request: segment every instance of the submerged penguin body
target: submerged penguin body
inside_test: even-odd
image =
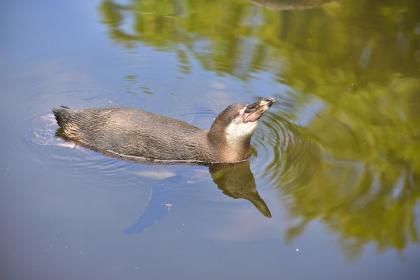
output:
[[[235,104],[231,105],[218,115],[209,131],[199,128],[178,120],[136,109],[122,108],[88,109],[79,109],[57,108],[52,110],[61,129],[61,135],[65,138],[79,143],[91,149],[108,154],[126,159],[139,161],[178,162],[208,164],[212,163],[233,162],[244,160],[250,156],[250,139],[255,129],[258,118],[270,107],[274,100],[267,98],[251,105]]]

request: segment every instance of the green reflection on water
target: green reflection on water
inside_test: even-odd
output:
[[[292,1],[225,1],[189,0],[169,1],[144,0],[122,5],[111,1],[103,1],[100,8],[103,21],[108,27],[112,39],[130,48],[140,43],[176,53],[183,73],[191,72],[190,59],[196,59],[205,69],[246,80],[252,78],[252,74],[261,71],[271,73],[275,81],[289,86],[296,101],[287,117],[292,122],[297,118],[297,114],[315,99],[323,103],[322,110],[302,128],[303,134],[321,147],[315,157],[313,152],[308,153],[285,150],[283,158],[279,156],[280,144],[274,148],[274,157],[266,171],[287,198],[290,214],[297,219],[296,225],[288,230],[286,236],[289,241],[301,233],[311,220],[320,220],[340,236],[344,247],[350,255],[357,255],[366,243],[375,242],[379,251],[390,247],[402,250],[410,243],[419,242],[415,208],[420,196],[420,2],[416,0],[297,1],[295,7]],[[287,173],[272,174],[284,167],[284,161],[288,161]],[[267,122],[268,126],[278,120],[274,117]],[[310,178],[302,175],[309,169]]]

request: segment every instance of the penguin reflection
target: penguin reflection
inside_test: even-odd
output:
[[[267,217],[271,217],[271,213],[266,204],[257,191],[254,177],[251,171],[249,161],[229,164],[219,164],[209,166],[209,171],[214,182],[224,194],[235,199],[246,199],[254,205],[260,213]],[[154,187],[153,187],[151,196],[147,203],[144,211],[135,224],[126,230],[126,233],[131,234],[139,233],[150,227],[158,221],[165,217],[169,211],[171,204],[167,201],[171,201],[175,194],[175,185],[183,184],[184,180],[181,176],[176,176],[164,180]]]
[[[236,199],[245,199],[249,201],[266,217],[271,217],[271,213],[263,199],[260,196],[256,189],[256,185],[254,177],[251,171],[249,161],[246,161],[233,164],[224,164],[210,165],[209,170],[214,182],[218,187],[226,195]]]

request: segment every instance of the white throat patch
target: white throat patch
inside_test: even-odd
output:
[[[257,122],[249,122],[245,123],[240,120],[235,119],[232,123],[229,124],[225,131],[227,143],[230,145],[233,145],[238,144],[242,142],[253,134],[257,126]]]

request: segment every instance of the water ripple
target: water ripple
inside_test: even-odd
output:
[[[53,113],[49,113],[33,118],[28,126],[30,129],[26,134],[25,141],[30,147],[30,151],[34,153],[33,158],[42,163],[47,163],[53,165],[58,165],[70,170],[74,173],[79,174],[87,172],[97,173],[98,172],[105,177],[112,178],[120,184],[125,183],[139,184],[138,176],[120,176],[123,174],[135,174],[141,167],[133,163],[119,160],[107,157],[99,153],[83,148],[72,142],[66,141],[56,136],[57,125]],[[44,148],[48,145],[48,151]]]
[[[301,183],[311,177],[316,170],[318,157],[317,148],[304,133],[304,129],[288,121],[287,117],[280,114],[267,112],[260,121],[260,126],[253,138],[253,146],[257,155],[252,157],[252,170],[255,176],[263,178],[271,182],[281,182],[282,186],[286,187],[291,184]],[[121,176],[121,174],[136,174],[142,166],[129,162],[107,157],[101,154],[84,148],[55,136],[57,125],[53,115],[49,113],[34,118],[28,126],[32,129],[27,133],[25,139],[28,144],[36,144],[30,149],[36,153],[35,157],[41,162],[49,161],[55,165],[63,165],[79,174],[87,171],[98,172],[107,177],[115,177],[115,180],[122,180],[126,183],[138,183],[138,176]],[[198,114],[182,114],[183,119],[189,118],[190,122],[199,125],[215,114],[209,110]],[[45,151],[45,146],[49,146],[49,152]],[[50,150],[51,146],[55,149]]]
[[[253,160],[253,169],[257,176],[261,176],[272,182],[281,182],[281,185],[285,187],[306,181],[316,172],[317,165],[316,163],[319,159],[317,145],[306,135],[303,127],[298,126],[287,120],[287,118],[275,113],[267,113],[261,121],[260,127],[253,139],[254,145],[257,149],[257,155]]]

